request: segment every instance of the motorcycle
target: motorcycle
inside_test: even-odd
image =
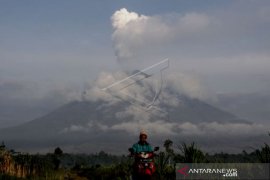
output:
[[[153,152],[146,152],[134,153],[132,148],[129,148],[130,153],[130,157],[133,157],[135,160],[133,166],[133,179],[151,179],[152,175],[155,173],[156,169],[155,163],[154,161],[154,157],[158,155],[154,153],[159,150],[159,147],[155,147]]]

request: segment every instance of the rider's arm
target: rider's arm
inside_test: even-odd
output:
[[[132,146],[133,152],[133,153],[137,153],[138,151],[138,147],[137,146],[139,145],[135,144]]]
[[[148,145],[148,152],[153,152],[153,149],[151,145],[149,143]]]

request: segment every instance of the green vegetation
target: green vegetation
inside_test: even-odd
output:
[[[261,147],[261,150],[255,150],[256,156],[258,157],[259,161],[259,162],[264,163],[270,163],[270,146],[266,143],[265,142],[263,147]],[[270,136],[270,133],[267,134]]]
[[[57,147],[54,152],[42,155],[40,154],[24,154],[7,149],[3,142],[0,146],[0,179],[34,179],[32,180],[39,179],[49,180],[58,179],[76,179],[80,180],[89,179],[96,179],[125,180],[131,178],[133,159],[127,156],[119,156],[107,154],[103,151],[95,154],[69,154],[62,151],[60,147]],[[168,180],[175,179],[175,164],[178,163],[257,163],[270,163],[270,146],[266,143],[258,149],[254,149],[254,151],[249,153],[245,151],[239,154],[218,153],[211,155],[205,153],[193,142],[190,144],[183,143],[173,148],[173,142],[169,139],[164,142],[164,151],[159,152],[155,160],[157,170],[154,175],[154,179]]]

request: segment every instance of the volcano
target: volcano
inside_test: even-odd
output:
[[[132,123],[136,125],[136,121],[140,122],[144,129],[144,122],[137,119],[131,114],[119,116],[127,107],[132,106],[129,103],[121,101],[113,104],[109,104],[105,101],[72,101],[44,116],[14,127],[5,128],[0,130],[0,140],[4,141],[9,147],[24,151],[40,151],[45,149],[49,149],[53,147],[60,146],[67,151],[86,152],[93,152],[101,150],[105,150],[113,152],[119,151],[123,147],[127,147],[133,142],[137,140],[137,136],[132,132]],[[241,119],[234,115],[212,106],[198,99],[193,99],[186,96],[178,96],[177,99],[180,103],[176,106],[170,106],[163,104],[159,105],[169,114],[168,118],[157,118],[154,116],[145,122],[149,125],[145,129],[150,128],[149,133],[153,135],[152,142],[161,144],[163,139],[176,138],[182,135],[180,131],[174,128],[175,125],[184,123],[193,124],[207,123],[230,124],[249,124],[249,122]],[[168,133],[161,131],[160,127],[166,129]],[[159,128],[155,129],[157,124]],[[134,126],[134,131],[137,132]]]

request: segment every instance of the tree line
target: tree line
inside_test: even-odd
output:
[[[131,178],[133,159],[127,155],[117,156],[101,151],[95,154],[71,154],[63,152],[60,147],[55,148],[54,152],[45,154],[32,154],[15,152],[14,150],[9,150],[3,143],[0,147],[0,179],[70,179],[121,179],[125,180]],[[270,163],[270,148],[269,144],[265,143],[260,147],[255,149],[249,153],[244,150],[240,153],[236,154],[230,154],[222,152],[213,154],[211,155],[203,151],[193,142],[189,144],[185,143],[175,146],[173,142],[169,138],[163,143],[164,150],[159,152],[155,160],[157,169],[155,176],[155,179],[168,180],[175,179],[175,164],[178,163]]]

